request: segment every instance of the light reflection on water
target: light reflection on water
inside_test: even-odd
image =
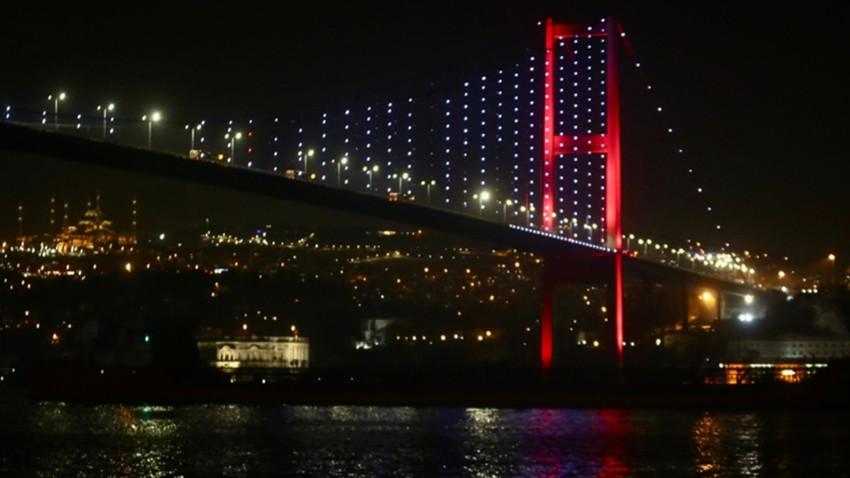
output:
[[[850,435],[850,413],[841,411],[771,412],[734,412],[730,411],[441,408],[396,407],[205,405],[165,407],[154,406],[88,405],[46,402],[5,404],[0,410],[0,476],[74,476],[125,477],[224,476],[231,477],[276,476],[370,477],[374,476],[521,477],[578,477],[685,476],[704,477],[845,476],[850,461],[844,449]]]
[[[706,414],[696,420],[693,432],[693,439],[695,447],[696,457],[696,466],[703,476],[710,477],[719,476],[720,470],[718,464],[718,460],[722,453],[722,448],[721,437],[722,431],[717,421],[710,414]]]

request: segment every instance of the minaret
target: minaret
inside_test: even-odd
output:
[[[18,210],[18,237],[23,237],[23,207],[22,203],[19,203]]]
[[[101,223],[101,201],[100,192],[98,191],[96,195],[96,218],[98,225],[99,227]]]
[[[49,235],[54,236],[56,232],[55,229],[55,197],[52,196],[50,199],[50,216]]]
[[[134,243],[137,243],[137,199],[134,197],[132,201],[132,229],[133,239]]]
[[[63,229],[67,229],[69,225],[69,204],[67,200],[64,203],[63,227]]]

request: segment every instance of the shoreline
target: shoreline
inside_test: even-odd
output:
[[[259,404],[445,407],[552,408],[694,408],[715,409],[850,408],[850,401],[842,398],[840,382],[816,381],[792,384],[775,382],[743,385],[717,385],[671,380],[640,381],[611,374],[591,380],[568,381],[506,374],[495,378],[487,374],[446,376],[427,374],[404,373],[355,375],[348,373],[333,376],[309,375],[266,383],[258,382],[228,383],[191,376],[181,378],[169,377],[154,369],[105,370],[61,368],[33,371],[28,379],[0,385],[0,395],[11,394],[28,401],[54,401],[84,403],[111,403],[173,405],[208,403]]]

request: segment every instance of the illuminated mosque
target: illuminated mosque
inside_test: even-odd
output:
[[[67,200],[64,205],[63,227],[55,234],[55,200],[51,197],[50,216],[50,230],[47,236],[56,254],[83,254],[89,252],[105,252],[116,246],[131,246],[137,243],[136,233],[137,227],[137,201],[133,198],[132,205],[132,234],[120,234],[114,229],[112,221],[105,218],[101,208],[99,193],[93,206],[89,201],[82,218],[75,224],[70,224],[68,211],[69,207]],[[19,206],[19,235],[18,242],[24,244],[38,242],[39,236],[23,236],[20,226],[23,222],[22,207]]]

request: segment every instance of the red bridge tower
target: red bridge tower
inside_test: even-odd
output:
[[[556,207],[559,190],[558,179],[558,161],[563,155],[599,154],[604,157],[605,169],[603,229],[605,233],[604,246],[614,252],[605,254],[601,269],[606,270],[604,281],[609,287],[610,304],[616,325],[615,337],[618,363],[622,364],[623,342],[623,297],[621,204],[619,84],[616,51],[617,26],[611,17],[599,25],[569,24],[557,24],[550,18],[545,23],[545,70],[543,132],[542,201],[542,231],[557,234]],[[557,70],[555,48],[559,41],[568,44],[566,40],[585,39],[602,37],[605,47],[605,93],[602,104],[604,108],[604,129],[600,132],[558,132],[556,120],[556,98],[559,92],[556,75]],[[581,272],[574,269],[583,269],[588,258],[547,257],[544,262],[543,305],[541,325],[541,360],[543,368],[550,368],[553,360],[552,309],[553,301],[553,287],[558,283],[586,280],[591,277],[577,277]],[[568,48],[569,55],[575,56],[579,53]]]

